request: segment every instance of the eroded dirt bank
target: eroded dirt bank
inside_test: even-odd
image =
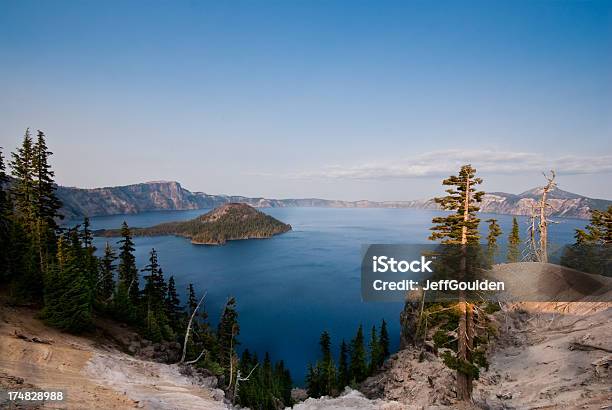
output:
[[[1,305],[0,310],[0,387],[17,388],[21,386],[51,390],[65,390],[67,397],[66,402],[59,404],[46,403],[44,408],[95,409],[119,409],[138,408],[161,409],[227,409],[218,391],[201,386],[202,380],[181,374],[177,366],[139,360],[117,350],[111,340],[93,341],[87,338],[64,334],[46,326],[35,318],[35,310]]]

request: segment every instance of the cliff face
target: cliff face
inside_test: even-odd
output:
[[[89,189],[58,187],[57,193],[64,205],[62,212],[68,218],[80,218],[84,216],[95,216],[119,214],[128,214],[159,210],[182,210],[212,208],[229,203],[244,203],[257,208],[272,207],[320,207],[343,208],[398,208],[439,209],[432,199],[423,200],[378,202],[365,200],[355,201],[329,200],[312,198],[296,199],[282,199],[252,198],[240,196],[212,195],[201,192],[192,192],[182,187],[177,181],[158,181],[124,186]],[[591,209],[604,209],[612,204],[612,201],[589,198],[557,189],[549,194],[549,204],[551,208],[551,216],[589,219]],[[537,188],[518,195],[497,192],[485,195],[481,208],[482,212],[517,215],[529,215],[532,207],[539,199],[541,191]]]

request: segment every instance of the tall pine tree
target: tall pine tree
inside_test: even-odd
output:
[[[432,226],[430,240],[441,240],[441,244],[456,245],[461,245],[462,255],[458,268],[461,277],[465,275],[467,260],[467,246],[471,244],[477,244],[480,237],[478,230],[479,220],[475,214],[480,210],[476,204],[481,202],[485,192],[476,190],[476,186],[482,183],[482,179],[476,177],[476,170],[470,165],[463,165],[460,170],[458,175],[453,175],[442,181],[443,185],[453,187],[446,190],[448,196],[435,198],[435,202],[441,205],[442,209],[455,212],[446,216],[433,218],[432,222],[437,225]],[[474,328],[473,305],[466,301],[464,292],[460,290],[458,308],[459,312],[458,345],[456,357],[444,361],[448,366],[457,370],[457,395],[460,400],[470,400],[472,392],[472,380],[474,376],[471,354],[474,337]]]
[[[225,305],[218,326],[217,334],[218,340],[218,362],[223,369],[226,376],[226,383],[227,387],[231,387],[235,376],[236,366],[235,367],[236,355],[235,350],[238,344],[237,337],[239,333],[238,316],[236,308],[236,298],[230,297]]]
[[[384,361],[389,357],[390,353],[390,341],[386,322],[383,318],[381,325],[380,335],[381,357],[381,361],[380,365],[382,365]]]
[[[363,328],[360,324],[355,337],[351,342],[350,349],[350,366],[349,366],[351,378],[351,384],[363,382],[368,375],[368,370],[365,345],[364,342]]]
[[[510,263],[519,262],[520,258],[520,241],[521,243],[519,227],[516,217],[513,217],[512,228],[508,238],[507,261]]]
[[[501,227],[498,224],[496,219],[491,218],[485,221],[489,224],[488,228],[487,243],[487,255],[490,263],[494,264],[495,260],[495,256],[497,252],[498,248],[497,239],[502,233]]]
[[[106,241],[104,253],[100,262],[99,276],[97,284],[97,290],[98,298],[101,303],[108,303],[113,294],[115,287],[115,278],[114,280],[116,266],[115,262],[117,258],[115,252],[110,244]]]
[[[126,222],[124,221],[121,228],[121,236],[122,238],[119,242],[120,246],[118,270],[118,281],[119,286],[124,288],[123,291],[127,293],[132,304],[136,306],[139,300],[139,284],[138,271],[136,267],[136,263],[134,253],[134,244],[130,230]]]
[[[338,373],[338,386],[341,390],[348,385],[349,385],[351,380],[348,363],[348,354],[349,350],[347,345],[344,339],[343,339],[340,346],[339,360]]]

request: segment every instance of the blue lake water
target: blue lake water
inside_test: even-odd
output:
[[[241,348],[257,351],[260,358],[268,350],[273,360],[284,359],[296,383],[302,384],[308,362],[316,361],[318,354],[318,337],[323,330],[330,332],[336,352],[341,339],[351,340],[360,322],[368,334],[372,324],[378,326],[383,318],[387,321],[392,341],[392,349],[397,349],[399,342],[399,314],[403,306],[399,303],[365,303],[361,301],[360,272],[362,245],[374,243],[426,244],[432,217],[443,214],[438,211],[397,209],[270,208],[263,211],[293,226],[291,232],[266,240],[231,241],[227,245],[217,247],[193,245],[186,239],[174,237],[157,237],[135,238],[138,267],[145,266],[151,247],[156,249],[166,278],[174,276],[183,301],[188,283],[193,283],[199,293],[207,289],[206,309],[214,325],[228,296],[236,296],[239,314]],[[207,210],[191,211],[170,211],[91,218],[92,229],[118,228],[124,220],[132,227],[144,227],[163,222],[190,219],[202,214]],[[549,226],[551,243],[572,243],[575,228],[583,228],[587,220],[559,219],[560,223]],[[512,216],[481,214],[482,221],[490,217],[497,218],[505,234],[499,239],[503,245],[511,226]],[[108,238],[96,238],[95,245],[101,250]],[[519,218],[523,237],[527,226],[525,218]],[[481,223],[482,230],[486,232],[486,223]]]

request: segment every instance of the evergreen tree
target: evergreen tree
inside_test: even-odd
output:
[[[482,183],[482,179],[476,177],[476,170],[470,165],[463,165],[458,174],[443,180],[442,184],[453,187],[446,190],[447,196],[439,198],[435,198],[435,202],[441,205],[442,209],[456,212],[442,217],[435,217],[432,221],[435,225],[430,229],[434,232],[430,235],[430,240],[441,240],[441,244],[454,245],[461,245],[461,257],[457,266],[461,277],[466,274],[467,256],[467,246],[471,244],[478,244],[480,236],[478,230],[479,220],[475,215],[480,210],[476,204],[481,202],[485,192],[476,190],[476,186]],[[471,350],[473,345],[474,331],[473,304],[466,302],[465,293],[460,290],[458,308],[460,317],[458,331],[458,347],[456,357],[446,356],[445,363],[450,367],[457,370],[457,395],[460,400],[470,400],[472,391],[472,381],[478,369],[472,364]]]
[[[519,262],[520,258],[520,248],[519,250],[521,240],[520,239],[520,234],[518,222],[516,217],[513,217],[512,229],[510,234],[508,238],[508,242],[507,261],[510,263]]]
[[[41,315],[48,324],[70,332],[78,333],[91,328],[92,324],[92,313],[91,292],[88,279],[82,268],[82,262],[83,252],[77,230],[71,228],[67,238],[59,237],[57,248],[57,265],[46,273],[45,288],[45,306]]]
[[[97,288],[98,298],[100,301],[105,303],[109,301],[113,294],[115,286],[115,282],[114,278],[116,266],[114,262],[116,261],[117,257],[113,249],[107,241],[105,247],[104,254],[100,262],[100,266],[98,284]]]
[[[60,201],[55,194],[56,186],[54,179],[54,174],[48,162],[49,158],[53,154],[47,147],[44,133],[39,130],[37,136],[37,140],[33,147],[33,156],[32,161],[33,173],[35,180],[32,200],[34,201],[36,224],[36,236],[41,266],[41,270],[44,271],[47,265],[50,253],[54,253],[56,244],[56,232],[59,228],[55,220],[63,218],[58,212],[62,205]]]
[[[42,274],[40,268],[40,257],[34,244],[36,224],[34,194],[35,185],[34,174],[34,151],[32,138],[27,128],[21,146],[12,154],[11,169],[14,181],[9,190],[14,211],[12,217],[12,222],[8,240],[10,250],[8,255],[9,263],[13,275],[12,280],[11,293],[14,298],[21,301],[31,300],[38,301],[42,298]]]
[[[340,348],[339,360],[338,375],[338,386],[341,390],[345,387],[350,384],[351,379],[349,371],[348,362],[348,346],[343,338]]]
[[[198,300],[196,297],[194,287],[192,283],[191,282],[188,286],[188,299],[187,303],[188,313],[190,316],[197,306],[198,302]]]
[[[320,380],[320,376],[317,369],[310,364],[308,366],[306,378],[306,387],[307,393],[309,397],[317,398],[321,397]]]
[[[92,297],[95,297],[99,283],[98,284],[100,272],[99,274],[100,263],[98,259],[95,255],[96,249],[93,245],[93,234],[90,228],[90,222],[88,217],[85,217],[79,235],[81,241],[83,245],[84,256],[83,265],[90,283],[90,288],[96,291],[92,293]]]
[[[498,248],[497,239],[502,233],[501,227],[498,224],[496,219],[491,218],[485,221],[489,224],[488,228],[487,243],[487,255],[490,263],[494,264],[495,260],[495,256]]]
[[[336,371],[331,352],[331,339],[328,332],[324,331],[321,335],[319,344],[321,349],[322,357],[321,361],[317,364],[317,374],[319,378],[318,386],[320,395],[332,395],[336,386]]]
[[[180,305],[180,301],[176,289],[174,277],[171,275],[168,281],[166,299],[165,297],[166,314],[172,327],[175,331],[182,330],[182,326],[181,321],[182,311]]]
[[[607,245],[612,244],[612,206],[609,206],[606,211],[594,210],[591,213],[590,224],[586,226],[586,230],[576,229],[576,234],[575,236],[577,245]]]
[[[479,220],[476,215],[480,208],[474,204],[481,202],[484,195],[484,191],[477,191],[474,187],[482,183],[482,179],[475,177],[476,171],[471,165],[464,165],[457,176],[451,176],[442,182],[443,185],[455,187],[445,190],[449,195],[444,197],[434,198],[435,202],[440,205],[442,209],[446,210],[455,211],[455,213],[442,217],[436,217],[431,220],[436,225],[430,229],[434,232],[431,233],[430,240],[440,240],[444,244],[463,244],[478,243],[480,236],[478,230]]]
[[[378,369],[381,364],[382,352],[379,339],[377,333],[376,326],[373,326],[371,332],[371,336],[369,344],[370,354],[369,374],[371,375],[375,373]]]
[[[145,283],[142,300],[144,309],[146,309],[145,317],[148,336],[155,341],[159,341],[162,337],[162,328],[166,321],[165,316],[165,285],[158,261],[157,252],[153,248],[150,253],[149,264],[141,271],[146,274],[143,276]]]
[[[236,369],[235,362],[236,357],[235,350],[238,343],[236,336],[239,334],[238,315],[236,308],[236,299],[232,297],[228,299],[223,310],[221,318],[218,325],[217,335],[218,341],[218,361],[224,372],[227,377],[227,386],[231,387],[235,374]]]
[[[349,366],[351,378],[351,384],[355,383],[359,383],[364,380],[368,375],[368,367],[366,361],[366,352],[364,342],[363,328],[360,324],[355,338],[351,341],[350,352],[350,366]]]
[[[11,191],[17,216],[25,228],[27,232],[31,234],[35,225],[35,209],[34,192],[35,188],[34,173],[34,145],[28,128],[26,130],[22,144],[12,155],[11,167],[12,171],[12,175],[15,179]]]
[[[381,325],[380,335],[381,357],[381,361],[379,365],[381,366],[385,360],[389,357],[390,353],[390,341],[386,322],[383,318]]]
[[[138,272],[136,265],[135,257],[133,253],[135,249],[130,230],[126,222],[124,221],[121,228],[121,235],[122,239],[119,241],[120,247],[118,271],[118,279],[119,283],[125,290],[129,297],[130,301],[134,306],[138,304],[139,296],[139,283]]]

